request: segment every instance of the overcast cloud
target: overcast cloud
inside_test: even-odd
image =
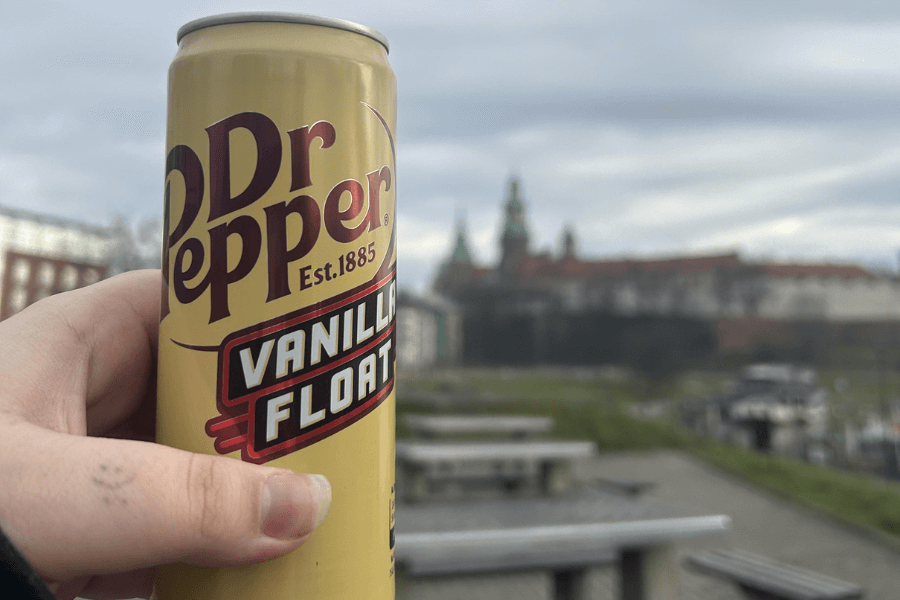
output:
[[[584,255],[608,256],[737,251],[750,258],[849,261],[895,266],[900,235],[900,4],[874,1],[640,2],[366,2],[330,1],[253,3],[161,0],[140,5],[86,1],[68,3],[30,3],[5,6],[0,32],[0,203],[106,225],[118,214],[134,220],[161,213],[166,72],[175,50],[175,32],[184,22],[206,15],[239,10],[295,10],[353,20],[382,31],[391,41],[390,58],[399,82],[398,173],[401,284],[426,287],[438,261],[449,251],[456,214],[465,214],[475,257],[486,264],[496,260],[501,205],[510,173],[521,176],[535,249],[556,248],[561,226],[574,222]]]

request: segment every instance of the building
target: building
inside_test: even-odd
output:
[[[0,319],[5,319],[44,297],[57,293],[85,286],[107,277],[111,238],[106,228],[22,210],[0,207]]]
[[[398,368],[409,371],[422,371],[433,367],[455,364],[459,362],[461,351],[461,327],[459,311],[450,301],[432,296],[420,296],[407,291],[401,291],[397,300],[396,328],[397,334],[397,358]]]
[[[697,256],[679,256],[648,260],[581,257],[574,228],[568,225],[561,234],[561,251],[557,254],[532,252],[521,183],[512,177],[503,206],[504,220],[498,239],[501,252],[498,264],[492,267],[476,263],[469,250],[464,223],[458,224],[452,252],[441,265],[434,280],[435,291],[456,301],[467,315],[490,309],[494,316],[529,319],[533,340],[551,334],[540,331],[550,316],[604,314],[627,318],[673,318],[711,324],[721,349],[738,349],[794,336],[796,332],[785,325],[800,322],[825,322],[844,326],[849,335],[866,336],[846,325],[878,325],[888,322],[900,324],[900,280],[895,274],[876,274],[856,265],[809,264],[781,264],[747,261],[734,252]]]

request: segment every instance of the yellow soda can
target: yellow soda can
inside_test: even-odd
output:
[[[396,81],[387,60],[388,43],[380,33],[348,21],[283,13],[241,13],[209,17],[188,23],[178,31],[178,50],[169,71],[162,297],[158,371],[157,441],[172,447],[327,476],[332,485],[333,499],[328,518],[298,550],[262,564],[224,569],[171,564],[159,570],[156,586],[159,600],[265,599],[270,600],[386,600],[394,598],[393,513],[395,401],[396,224],[395,181]]]

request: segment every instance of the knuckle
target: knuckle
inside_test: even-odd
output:
[[[226,537],[228,531],[230,490],[227,471],[214,457],[196,454],[191,454],[186,484],[189,501],[189,523],[205,540],[217,540]]]

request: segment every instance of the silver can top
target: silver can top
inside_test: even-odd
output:
[[[179,28],[176,38],[178,44],[184,36],[200,29],[227,24],[268,22],[305,24],[339,29],[359,34],[373,39],[389,50],[389,45],[386,37],[379,32],[367,27],[346,20],[302,14],[274,12],[238,12],[209,16],[191,21]]]

